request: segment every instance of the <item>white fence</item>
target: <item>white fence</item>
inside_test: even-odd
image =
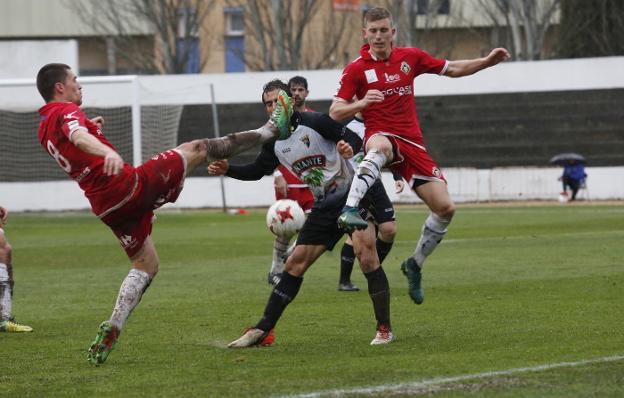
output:
[[[562,185],[556,178],[561,174],[562,168],[504,168],[488,170],[482,170],[467,168],[445,169],[451,195],[456,202],[546,200],[557,200]],[[13,211],[51,211],[89,209],[88,202],[74,181],[25,183],[0,183],[1,204]],[[274,202],[273,177],[266,177],[256,182],[246,182],[225,178],[225,196],[228,207],[254,207],[267,206]],[[176,203],[166,207],[173,208],[222,208],[221,188],[219,178],[209,177],[193,177],[187,179],[184,190]],[[588,175],[587,190],[583,195],[588,194],[591,200],[615,200],[624,199],[624,167],[590,167],[586,169]],[[418,203],[419,199],[409,189],[399,195],[394,194],[394,183],[390,174],[384,173],[383,182],[392,201],[396,203]]]

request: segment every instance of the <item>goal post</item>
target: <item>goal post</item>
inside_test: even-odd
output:
[[[136,167],[155,154],[177,145],[179,124],[183,108],[182,104],[170,104],[165,94],[157,97],[148,94],[152,88],[142,82],[138,75],[119,76],[86,77],[79,80],[83,88],[83,108],[88,117],[103,116],[105,120],[105,133],[110,142],[115,146],[124,159]],[[41,149],[36,136],[39,120],[37,111],[44,103],[36,89],[35,79],[8,79],[0,81],[0,131],[4,149],[0,161],[0,182],[65,180],[64,173],[50,169],[46,155]],[[144,102],[145,97],[151,97],[149,105]]]

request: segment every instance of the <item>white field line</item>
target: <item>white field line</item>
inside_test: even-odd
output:
[[[284,396],[279,398],[306,398],[329,397],[338,397],[359,394],[365,395],[386,393],[407,392],[410,390],[422,389],[428,387],[434,387],[450,383],[466,381],[469,380],[490,378],[500,376],[509,376],[521,373],[538,372],[553,369],[568,367],[574,367],[591,364],[613,362],[624,360],[624,355],[611,356],[570,362],[561,362],[542,365],[531,367],[515,368],[506,370],[494,371],[449,377],[433,378],[414,382],[395,384],[390,384],[368,387],[362,387],[356,388],[327,390]]]

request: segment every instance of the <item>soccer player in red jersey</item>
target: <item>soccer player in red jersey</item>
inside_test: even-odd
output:
[[[12,314],[12,300],[14,284],[12,265],[12,248],[7,239],[3,229],[8,217],[8,211],[4,207],[0,206],[0,332],[7,332],[11,333],[20,332],[31,332],[33,329],[29,326],[20,324],[13,319]]]
[[[421,285],[421,269],[427,256],[431,254],[445,234],[456,209],[448,192],[445,179],[439,167],[426,151],[415,108],[413,79],[421,74],[428,73],[456,77],[467,76],[500,63],[511,57],[505,48],[494,48],[486,57],[468,60],[450,61],[433,57],[418,48],[407,48],[393,47],[393,37],[396,32],[391,15],[385,8],[376,7],[368,10],[364,16],[363,36],[367,42],[361,49],[359,57],[344,69],[338,91],[330,108],[330,116],[338,121],[353,117],[358,112],[362,113],[366,125],[365,140],[366,156],[360,164],[350,190],[347,202],[338,222],[346,230],[366,228],[367,224],[357,213],[357,206],[361,198],[379,176],[381,168],[386,166],[400,173],[431,211],[425,222],[414,255],[405,260],[401,266],[409,282],[408,292],[413,301],[419,305],[424,301],[424,295]]]
[[[101,132],[105,121],[100,117],[89,119],[81,110],[82,92],[76,76],[68,65],[55,63],[42,66],[37,76],[37,88],[46,103],[39,111],[41,120],[38,134],[40,142],[45,150],[70,177],[77,182],[89,201],[94,214],[112,229],[133,265],[122,284],[110,320],[103,322],[89,351],[88,360],[96,365],[104,362],[115,344],[125,321],[136,306],[158,271],[159,261],[155,247],[150,236],[154,215],[153,211],[168,202],[174,202],[182,190],[184,178],[197,166],[208,161],[226,158],[283,134],[289,134],[292,105],[287,97],[279,101],[270,121],[259,129],[229,135],[222,138],[195,140],[158,154],[136,168],[125,162]]]

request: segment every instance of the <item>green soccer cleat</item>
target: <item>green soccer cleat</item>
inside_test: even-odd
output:
[[[108,356],[115,346],[119,335],[119,330],[108,321],[105,321],[100,324],[98,333],[97,333],[96,337],[89,350],[87,358],[89,362],[95,365],[99,365],[105,362]]]
[[[368,222],[361,217],[356,207],[345,206],[342,211],[342,212],[337,221],[339,228],[349,233],[353,232],[355,230],[365,230],[368,226]]]
[[[414,258],[410,257],[404,261],[401,265],[401,269],[403,273],[406,277],[408,281],[408,293],[412,300],[417,304],[422,304],[424,301],[424,291],[421,286],[421,282],[422,276],[420,267],[417,264]]]
[[[279,132],[278,140],[283,140],[288,138],[291,133],[291,118],[293,114],[293,106],[290,98],[285,91],[281,90],[278,95],[276,106],[270,117],[271,123],[276,127]]]
[[[5,320],[0,322],[0,332],[14,333],[31,332],[33,331],[32,327],[25,325],[19,323],[14,320]]]

